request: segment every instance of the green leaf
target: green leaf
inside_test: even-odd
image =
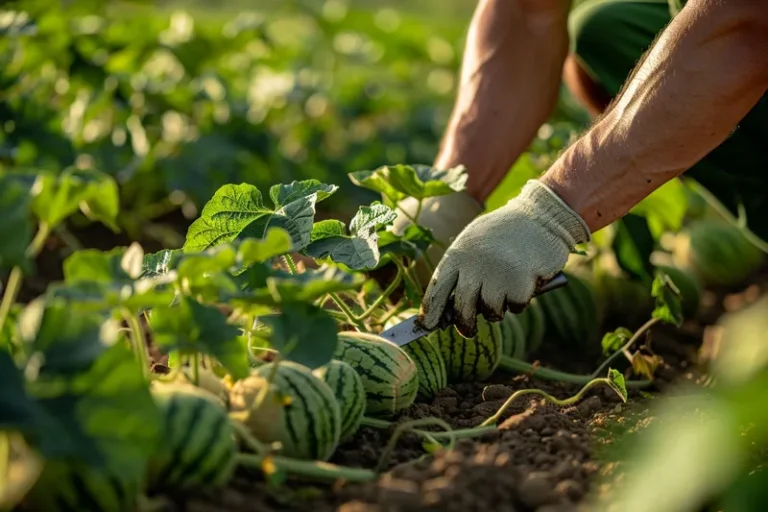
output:
[[[655,247],[655,241],[649,229],[645,218],[631,213],[616,221],[617,230],[612,245],[618,263],[620,267],[634,277],[647,281],[651,281],[654,269],[650,261],[650,257]]]
[[[256,263],[262,263],[267,261],[274,257],[289,253],[292,249],[292,242],[290,234],[286,230],[279,228],[269,228],[264,239],[253,239],[251,238],[243,240],[238,249],[238,263],[243,266],[248,267]]]
[[[21,182],[29,185],[33,196],[32,209],[38,219],[52,229],[56,227],[68,217],[79,210],[92,220],[99,221],[117,232],[116,220],[119,208],[119,198],[117,184],[111,176],[96,170],[69,167],[56,174],[48,171],[30,170],[16,170],[8,174]]]
[[[396,218],[396,213],[388,207],[379,203],[375,203],[370,206],[361,206],[358,212],[350,222],[350,229],[351,235],[330,233],[338,233],[338,224],[326,224],[313,232],[314,239],[305,250],[306,254],[316,259],[330,258],[334,262],[342,264],[354,270],[370,269],[375,267],[379,260],[378,240],[377,229],[390,223]]]
[[[413,197],[419,199],[430,197],[445,195],[464,190],[467,177],[465,168],[461,166],[448,169],[438,169],[425,165],[407,165],[400,164],[392,166],[384,166],[372,171],[358,171],[349,174],[350,180],[356,185],[381,193],[394,204],[407,197]]]
[[[314,224],[311,234],[310,241],[313,242],[317,240],[337,236],[346,236],[346,228],[343,222],[333,219],[329,219],[327,220],[320,221]]]
[[[118,340],[120,324],[115,321],[105,318],[103,314],[93,313],[74,314],[66,301],[59,299],[47,301],[42,297],[31,302],[19,316],[19,336],[27,347],[26,353],[36,352],[43,356],[40,367],[42,371],[73,375],[86,370]]]
[[[24,310],[20,319],[20,330],[29,355],[23,365],[24,373],[17,370],[6,352],[0,350],[0,403],[0,429],[18,430],[24,433],[28,441],[48,460],[72,459],[131,478],[143,475],[148,457],[156,444],[160,426],[160,415],[149,393],[147,382],[132,353],[119,339],[118,324],[99,315],[83,315],[75,313],[62,301],[47,304],[38,298]]]
[[[679,290],[669,276],[660,270],[657,270],[652,286],[651,294],[655,299],[655,308],[652,313],[652,317],[677,326],[681,326],[683,321],[682,302],[682,297]]]
[[[333,318],[324,310],[310,304],[301,302],[291,302],[283,305],[281,315],[261,317],[261,321],[268,325],[271,329],[270,343],[274,349],[278,350],[282,357],[314,369],[328,363],[332,358],[338,342],[336,324]]]
[[[632,338],[633,334],[628,328],[620,327],[614,331],[606,333],[602,340],[603,355],[608,355],[617,351]]]
[[[130,479],[142,476],[149,456],[156,445],[160,430],[160,414],[149,392],[149,388],[132,352],[121,343],[108,348],[86,369],[73,374],[62,375],[51,371],[50,365],[35,378],[27,383],[28,392],[46,413],[38,423],[34,437],[41,452],[49,459],[74,458],[117,475]]]
[[[178,249],[172,250],[163,250],[156,253],[145,254],[143,259],[141,277],[154,277],[166,274],[175,267],[175,262],[179,257],[183,255],[182,251]]]
[[[392,256],[405,256],[411,259],[415,259],[425,252],[435,240],[431,230],[416,224],[409,224],[404,230],[402,235],[398,235],[391,231],[383,231],[378,233],[379,236],[380,266],[390,260]]]
[[[0,175],[0,217],[2,221],[0,225],[0,269],[8,269],[14,266],[21,266],[26,269],[27,265],[26,250],[31,241],[33,234],[33,227],[31,219],[31,197],[27,187],[7,175]]]
[[[608,374],[608,380],[611,388],[620,396],[622,400],[626,403],[628,399],[628,394],[626,389],[624,376],[618,371],[614,369],[609,369]]]
[[[154,341],[163,353],[175,351],[188,354],[201,353],[215,357],[236,380],[246,377],[249,370],[247,349],[237,340],[240,333],[238,328],[228,323],[225,314],[215,307],[202,304],[183,295],[175,307],[156,308],[151,312],[150,321],[154,337]]]
[[[113,249],[109,251],[101,251],[94,249],[88,249],[76,251],[63,262],[63,270],[65,281],[72,282],[97,282],[108,283],[112,282],[131,283],[141,275],[144,256],[140,244],[133,243],[129,248],[122,247]]]
[[[303,273],[294,275],[280,270],[276,270],[264,265],[252,267],[237,278],[242,287],[242,291],[224,298],[223,300],[233,306],[240,306],[252,304],[275,306],[290,302],[311,302],[329,293],[361,288],[366,278],[361,274],[354,274],[345,272],[334,266],[324,265],[316,270],[309,270]]]
[[[630,210],[630,213],[645,217],[650,231],[657,241],[663,233],[669,231],[676,232],[681,229],[683,221],[688,210],[690,193],[680,178],[669,181],[657,189]]]
[[[277,227],[285,229],[291,236],[294,251],[302,250],[309,243],[315,212],[316,203],[338,190],[336,186],[322,184],[316,180],[294,181],[288,185],[275,185],[269,192],[275,206],[269,207],[264,205],[261,192],[251,184],[227,185],[221,187],[203,209],[200,217],[189,228],[183,250],[187,252],[195,252],[204,250],[212,246],[244,238],[264,238],[269,227]]]
[[[146,259],[139,244],[135,243],[127,248],[116,248],[106,252],[90,249],[75,252],[63,262],[65,283],[51,285],[47,291],[48,297],[66,299],[81,312],[107,311],[119,307],[126,307],[135,312],[146,308],[167,305],[172,301],[175,294],[168,284],[173,280],[173,276],[157,274],[153,277],[140,278],[144,273],[144,263]]]

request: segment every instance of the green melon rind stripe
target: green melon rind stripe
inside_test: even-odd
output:
[[[198,424],[189,426],[190,430],[196,430],[201,436],[207,433],[207,437],[194,439],[187,448],[190,458],[179,468],[179,472],[175,476],[175,480],[178,484],[187,485],[195,483],[206,484],[207,482],[200,479],[200,475],[211,469],[210,463],[216,460],[220,451],[225,452],[229,450],[228,445],[230,440],[229,419],[225,414],[213,414],[211,407],[217,407],[211,403],[206,412],[210,412]],[[196,455],[192,457],[193,450],[197,450]]]
[[[291,398],[292,403],[284,408],[285,423],[291,437],[292,449],[298,455],[310,457],[314,459],[320,458],[318,454],[320,441],[318,434],[315,416],[309,412],[308,400],[286,374],[278,371],[280,378],[277,383],[278,389],[286,390]],[[294,411],[293,400],[299,402],[298,415]]]
[[[309,445],[309,451],[304,453],[310,453],[312,457],[318,460],[324,460],[330,456],[338,441],[341,427],[341,421],[340,414],[333,414],[338,411],[338,405],[335,401],[331,391],[324,382],[310,374],[295,369],[290,376],[285,375],[285,381],[292,390],[292,394],[300,397],[303,403],[301,416],[306,418],[308,425],[307,432],[312,434],[308,437]],[[314,408],[310,409],[307,404],[312,400],[321,404],[321,409],[317,412],[320,421],[316,421],[316,417],[310,413]],[[307,396],[301,395],[300,390],[301,386],[305,388],[311,392]],[[293,382],[291,378],[303,381],[303,386]],[[319,386],[326,386],[328,393],[324,390]],[[286,416],[297,416],[287,412]]]
[[[430,343],[424,337],[406,346],[405,350],[412,358],[417,367],[417,371],[419,379],[419,393],[426,398],[430,398],[447,385],[445,364],[442,359],[442,354]]]

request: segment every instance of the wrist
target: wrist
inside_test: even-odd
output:
[[[516,209],[520,209],[539,221],[547,229],[563,241],[571,251],[578,244],[590,241],[591,237],[591,232],[589,227],[583,219],[551,188],[540,180],[529,180],[516,198],[510,201],[510,206]]]

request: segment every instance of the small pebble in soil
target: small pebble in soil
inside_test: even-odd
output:
[[[586,399],[580,403],[577,407],[577,411],[584,417],[589,417],[594,413],[602,408],[602,402],[600,398],[596,396],[593,396]]]
[[[547,473],[543,472],[534,472],[527,475],[519,485],[518,492],[518,496],[521,502],[528,507],[535,509],[543,505],[554,503],[558,501],[558,497],[555,492],[553,482]]]

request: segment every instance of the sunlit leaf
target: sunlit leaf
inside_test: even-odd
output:
[[[435,238],[430,230],[417,224],[409,224],[400,236],[391,231],[382,231],[378,233],[379,237],[378,243],[380,254],[380,265],[390,260],[389,256],[405,256],[411,259],[416,259],[422,254],[435,242]]]
[[[620,327],[613,331],[609,332],[604,335],[601,343],[604,355],[608,355],[615,352],[621,348],[633,335],[632,331],[624,327]]]
[[[359,171],[348,174],[354,184],[380,193],[394,203],[408,197],[413,197],[419,199],[450,194],[464,189],[467,178],[465,167],[461,166],[448,169],[439,169],[425,165],[407,165],[400,164],[391,166],[384,166],[372,171]]]
[[[282,312],[278,315],[262,317],[262,321],[271,327],[270,344],[285,358],[311,368],[316,368],[328,363],[331,359],[336,349],[338,340],[336,322],[325,310],[304,302],[292,302],[282,305]]]
[[[683,321],[682,302],[682,298],[678,289],[672,280],[663,272],[657,269],[652,285],[651,293],[655,300],[655,308],[652,313],[652,317],[677,326],[681,326]]]
[[[283,228],[290,234],[294,250],[301,250],[309,243],[315,212],[315,204],[338,190],[335,185],[326,185],[315,180],[295,181],[288,185],[276,185],[269,191],[274,204],[272,207],[264,205],[262,194],[255,186],[243,183],[239,185],[226,185],[220,188],[203,209],[200,217],[189,228],[184,248],[185,252],[202,251],[212,246],[232,241],[239,238],[264,238],[269,227]]]
[[[657,241],[663,233],[669,231],[676,232],[681,228],[688,208],[690,193],[680,179],[674,179],[667,182],[653,192],[629,211],[633,214],[645,217],[650,231]]]
[[[312,231],[314,239],[305,250],[306,254],[317,259],[329,258],[335,262],[343,264],[354,270],[370,269],[375,267],[379,260],[378,239],[377,230],[393,221],[396,217],[395,211],[382,204],[376,203],[369,206],[361,206],[358,212],[350,222],[350,235],[338,234],[338,225],[327,223],[320,229]]]
[[[248,356],[246,348],[237,340],[240,333],[238,328],[228,323],[225,315],[218,308],[202,304],[183,295],[175,306],[154,309],[149,317],[154,337],[154,341],[163,353],[178,351],[183,354],[203,353],[213,356],[226,368],[235,379],[244,378],[248,373]]]
[[[247,267],[253,264],[265,262],[274,257],[288,253],[293,249],[292,242],[290,235],[286,230],[279,228],[269,228],[264,239],[256,239],[250,238],[243,240],[238,249],[238,264]]]
[[[628,398],[628,394],[626,389],[624,376],[617,370],[613,369],[609,369],[608,378],[611,388],[619,395],[623,402],[626,402]]]

